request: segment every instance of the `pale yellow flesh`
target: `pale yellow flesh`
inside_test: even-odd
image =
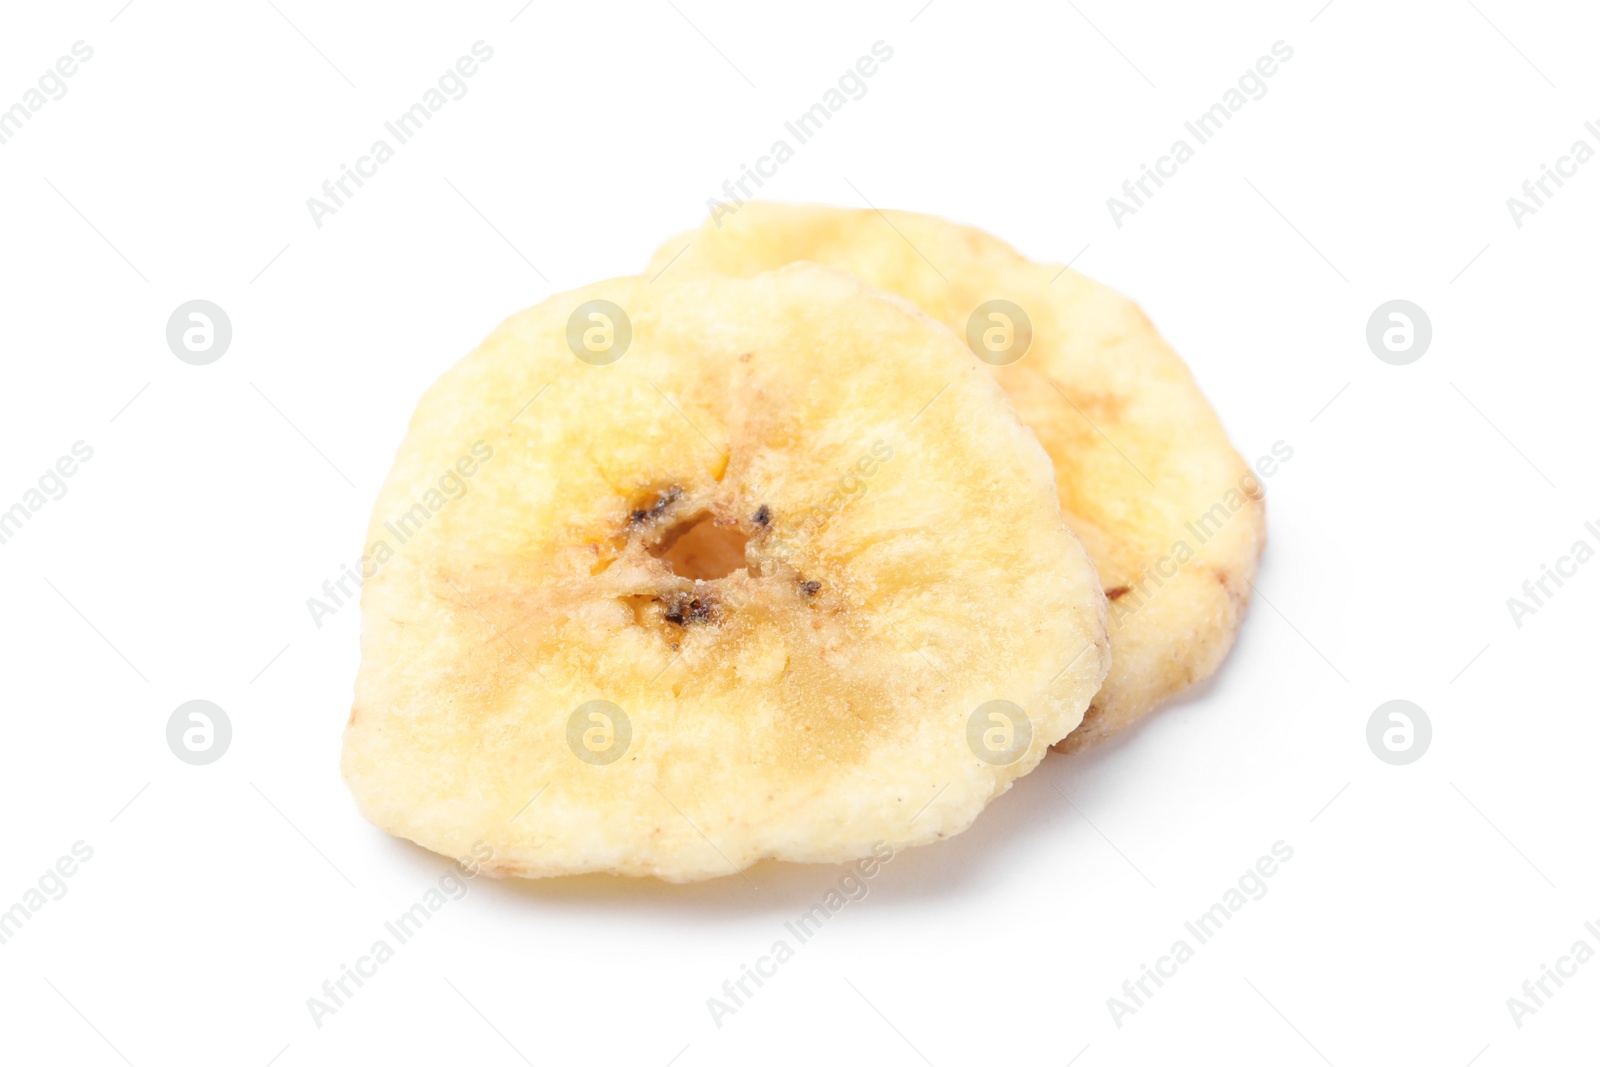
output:
[[[955,834],[1078,724],[1109,665],[1105,601],[1090,561],[1061,517],[1049,461],[993,380],[947,331],[906,303],[808,263],[746,281],[707,274],[612,280],[559,296],[511,318],[424,395],[375,510],[368,540],[398,549],[363,587],[362,663],[343,756],[344,775],[364,813],[380,827],[452,857],[491,854],[489,873],[536,877],[598,870],[684,881],[732,874],[764,858],[838,862]],[[601,297],[624,307],[632,321],[632,347],[609,367],[580,363],[566,345],[567,318],[578,304]],[[1034,743],[1009,767],[978,760],[966,739],[972,709],[995,698],[1015,702],[1030,716]],[[621,706],[633,738],[623,758],[601,767],[578,760],[567,743],[568,715],[595,698]],[[400,547],[389,526],[480,441],[492,452],[453,498]],[[711,618],[676,623],[668,617],[688,593],[710,606]],[[681,572],[733,565],[732,573],[695,583]],[[817,508],[826,522],[800,525]]]
[[[1054,463],[1061,507],[1099,569],[1111,606],[1112,668],[1082,725],[1064,744],[1073,749],[1101,739],[1140,719],[1164,700],[1209,677],[1226,656],[1241,623],[1266,531],[1261,487],[1232,446],[1190,373],[1135,304],[1069,268],[1030,262],[1003,242],[981,231],[924,215],[754,202],[667,243],[657,251],[648,273],[712,271],[743,277],[806,260],[846,269],[878,288],[911,300],[964,339],[972,312],[987,300],[1006,299],[1025,309],[1033,324],[1032,344],[1020,362],[990,368]]]

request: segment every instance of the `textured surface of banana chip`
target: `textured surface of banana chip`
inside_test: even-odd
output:
[[[1261,483],[1237,454],[1186,367],[1133,302],[1067,267],[1030,262],[997,237],[926,215],[753,202],[659,248],[648,272],[710,270],[744,277],[804,259],[850,270],[875,287],[908,298],[951,328],[994,373],[1055,464],[1061,507],[1097,566],[1111,603],[1112,669],[1081,726],[1062,746],[1075,749],[1104,738],[1144,716],[1163,700],[1209,677],[1227,655],[1243,618],[1265,534]]]
[[[424,395],[374,510],[363,596],[362,661],[343,754],[343,774],[365,815],[382,828],[451,857],[490,854],[489,873],[532,877],[599,871],[683,881],[730,875],[764,858],[837,862],[956,834],[1079,722],[1109,665],[1105,601],[1092,565],[1060,515],[1050,462],[990,376],[945,329],[906,303],[841,272],[803,263],[747,281],[705,273],[609,281],[555,297],[508,320]]]

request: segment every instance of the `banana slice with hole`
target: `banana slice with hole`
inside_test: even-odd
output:
[[[1049,460],[993,379],[942,325],[843,272],[801,263],[749,280],[702,274],[612,280],[554,297],[506,322],[423,396],[373,514],[363,595],[362,662],[344,743],[343,774],[365,816],[384,829],[448,856],[482,856],[490,874],[532,877],[603,871],[683,882],[734,874],[765,858],[830,863],[955,835],[1078,723],[1109,667],[1105,600],[1092,564],[1061,516]]]
[[[1105,685],[1065,748],[1079,748],[1110,735],[1144,716],[1164,700],[1209,677],[1225,657],[1241,625],[1265,535],[1262,485],[1229,443],[1225,431],[1184,365],[1136,305],[1112,290],[1062,266],[1033,263],[990,234],[920,214],[752,202],[660,247],[648,273],[708,270],[745,277],[805,259],[849,270],[876,288],[908,298],[957,333],[997,378],[1054,463],[1062,509],[1098,567],[1111,607],[1113,664]]]

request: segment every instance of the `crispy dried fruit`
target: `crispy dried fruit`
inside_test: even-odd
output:
[[[1054,462],[1062,509],[1098,567],[1105,589],[1116,596],[1111,608],[1113,667],[1084,722],[1063,746],[1074,749],[1109,735],[1143,716],[1163,700],[1211,675],[1230,649],[1246,608],[1265,533],[1261,486],[1229,443],[1223,428],[1183,364],[1135,304],[1110,289],[1064,267],[1033,263],[989,234],[924,215],[751,202],[695,232],[671,240],[657,252],[649,273],[706,270],[746,277],[804,259],[849,270],[877,288],[907,298],[950,327],[993,372]]]
[[[803,264],[747,281],[711,275],[614,280],[555,297],[510,319],[424,395],[375,509],[369,539],[399,543],[363,587],[363,657],[343,758],[344,775],[365,815],[382,828],[452,857],[492,852],[488,872],[533,877],[601,870],[684,882],[734,873],[764,858],[838,862],[955,834],[1077,724],[1108,668],[1105,601],[1092,565],[1061,517],[1048,459],[994,382],[941,325],[845,273]]]

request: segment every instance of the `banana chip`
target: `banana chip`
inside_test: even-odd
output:
[[[952,329],[988,365],[1053,461],[1062,510],[1096,564],[1111,606],[1112,669],[1083,722],[1063,747],[1078,748],[1104,738],[1147,714],[1162,701],[1211,675],[1226,655],[1242,621],[1265,534],[1262,487],[1234,449],[1188,370],[1134,303],[1064,266],[1035,264],[987,233],[918,214],[752,202],[660,247],[648,273],[710,271],[746,277],[804,259],[849,270],[873,286],[909,299]]]
[[[531,877],[605,871],[681,882],[734,874],[762,859],[837,862],[954,835],[1077,725],[1109,667],[1106,603],[1092,564],[1062,518],[1049,460],[989,374],[948,331],[909,305],[842,272],[800,263],[750,280],[694,272],[608,281],[554,297],[509,319],[423,396],[373,514],[362,606],[362,662],[344,745],[343,774],[365,816],[382,828],[447,856],[488,855],[488,873]]]

